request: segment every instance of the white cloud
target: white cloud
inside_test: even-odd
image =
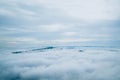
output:
[[[46,0],[35,0],[37,1],[32,0],[22,1],[18,1],[12,0],[12,3],[17,4],[19,3],[31,6],[31,5],[33,6],[37,6],[38,8],[42,6],[49,9],[57,10],[63,12],[65,16],[73,17],[74,18],[87,21],[90,22],[88,21],[104,20],[114,20],[119,19],[120,15],[119,17],[120,12],[119,9],[120,9],[119,0],[108,0],[110,1],[104,0],[90,0],[92,1],[86,0],[73,0],[75,1],[69,0],[50,0],[52,1]],[[35,13],[27,10],[19,10],[19,9],[18,10],[23,12],[24,13],[31,14]],[[19,7],[17,6],[17,8],[21,8]]]
[[[102,0],[91,0],[93,1],[86,0],[82,1],[84,0],[73,0],[75,1],[69,0],[52,0],[50,1],[46,0],[42,1],[40,0],[36,0],[38,1],[33,3],[38,4],[43,4],[43,5],[48,7],[51,8],[55,8],[59,9],[64,12],[68,15],[72,17],[74,17],[78,19],[84,20],[90,22],[88,21],[104,20],[114,20],[119,19],[120,15],[119,17],[120,10],[119,12],[120,7],[119,9],[120,6],[119,5],[120,2],[117,0],[112,0],[108,1]]]
[[[56,32],[61,31],[69,27],[69,26],[62,24],[49,24],[47,25],[41,25],[36,27],[37,29],[38,30],[42,32]]]
[[[39,44],[45,42],[36,38],[30,37],[16,37],[11,39],[10,38],[2,39],[7,42],[6,43],[9,45],[12,45],[23,44],[21,45],[26,44]]]
[[[73,36],[77,35],[77,32],[65,32],[61,34],[64,36]]]
[[[87,48],[83,50],[85,52],[79,52],[79,49],[81,48],[68,49],[64,48],[66,49],[58,49],[45,52],[30,53],[16,54],[0,54],[0,74],[1,72],[0,79],[3,80],[45,80],[43,79],[52,80],[100,80],[98,79],[107,80],[119,80],[120,68],[119,70],[120,64],[119,65],[120,60],[120,54],[118,54],[120,50],[118,49],[107,49],[109,48],[102,50],[104,49],[91,49]]]
[[[27,18],[25,19],[30,18],[30,19],[34,18],[32,19],[37,18],[37,19],[41,18],[40,13],[41,15],[41,12],[45,14],[47,14],[44,12],[47,12],[46,9],[48,10],[49,12],[48,11],[49,16],[53,14],[54,14],[55,10],[56,10],[60,13],[56,13],[58,17],[59,16],[61,15],[64,16],[68,16],[68,17],[76,19],[90,22],[93,21],[93,22],[97,20],[114,20],[119,19],[120,15],[119,17],[120,12],[119,9],[120,9],[119,2],[120,4],[119,0],[108,0],[110,1],[104,0],[91,0],[93,1],[86,0],[82,1],[84,0],[73,0],[75,1],[69,0],[50,0],[52,1],[47,0],[41,1],[43,0],[35,0],[37,1],[31,0],[22,1],[10,0],[11,1],[7,0],[9,1],[9,3],[5,2],[7,1],[0,1],[3,2],[3,3],[8,5],[9,8],[10,6],[10,10],[7,9],[7,14],[8,12],[10,13],[12,12],[13,13],[18,15],[16,16],[21,15],[19,16],[24,15],[22,16]],[[28,8],[25,9],[20,7],[21,4],[23,4],[27,6],[34,6],[34,8],[37,8],[37,11],[32,10],[28,10],[30,9]],[[45,8],[45,10],[42,10],[41,7],[44,8]],[[1,10],[3,11],[0,12],[5,12],[6,15],[6,11]],[[8,4],[11,3],[13,4],[11,5],[12,4]],[[46,17],[48,17],[47,15]],[[54,13],[51,13],[52,12]]]
[[[54,41],[62,43],[66,43],[69,42],[67,43],[72,42],[85,42],[90,41],[94,41],[96,39],[90,38],[64,38],[55,40]]]

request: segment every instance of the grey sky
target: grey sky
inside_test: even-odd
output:
[[[115,42],[119,42],[120,40],[119,34],[120,32],[120,1],[118,0],[67,0],[24,0],[26,1],[18,0],[1,0],[0,3],[0,43],[2,44],[4,43],[10,45],[8,44],[28,43],[56,43],[77,42],[77,43],[88,42],[95,42],[99,41],[104,42],[111,42],[109,43]]]

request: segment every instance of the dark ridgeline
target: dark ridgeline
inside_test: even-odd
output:
[[[18,51],[12,52],[12,54],[16,54],[23,53],[31,51],[37,51],[44,52],[42,51],[53,49],[57,47],[48,46],[50,47],[38,48],[40,49],[34,49],[26,51]]]

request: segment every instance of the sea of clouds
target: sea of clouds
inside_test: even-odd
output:
[[[81,51],[78,49],[56,49],[52,50],[51,50],[40,52],[26,52],[18,54],[14,54],[10,53],[6,54],[0,54],[0,80],[120,80],[120,49],[85,49],[82,51]]]

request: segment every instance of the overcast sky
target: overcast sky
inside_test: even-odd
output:
[[[112,44],[116,44],[112,42],[119,42],[120,40],[120,36],[119,38],[120,32],[120,0],[0,0],[0,44],[5,45],[17,44],[22,43],[31,43],[35,44],[42,43],[69,43],[67,42],[73,43],[78,42],[76,43],[91,42],[109,42]]]

